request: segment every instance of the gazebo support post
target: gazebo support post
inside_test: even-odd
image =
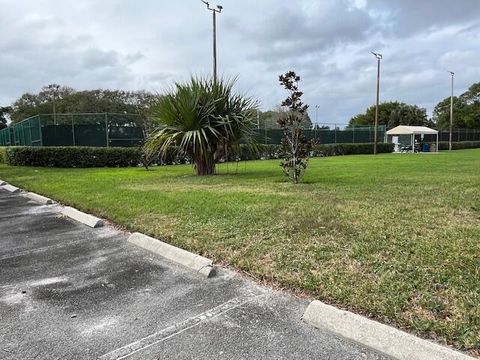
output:
[[[439,152],[439,135],[437,131],[436,138],[436,152]]]

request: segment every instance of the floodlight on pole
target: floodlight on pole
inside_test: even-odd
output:
[[[374,153],[376,156],[377,152],[378,132],[378,127],[379,107],[380,85],[380,67],[381,61],[383,57],[381,53],[370,52],[376,57],[377,61],[377,83],[376,104],[375,116],[374,139]]]
[[[216,7],[211,7],[208,1],[201,0],[207,7],[208,10],[212,11],[213,21],[213,79],[215,83],[217,80],[217,53],[216,26],[216,17],[217,13],[221,13],[224,7],[220,5],[216,5]]]
[[[454,79],[455,73],[451,71],[447,71],[451,74],[451,94],[450,113],[450,117],[449,136],[449,151],[453,150],[452,149],[453,121],[453,113],[454,93]]]

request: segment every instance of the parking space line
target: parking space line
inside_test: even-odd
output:
[[[127,345],[112,351],[100,357],[101,360],[117,360],[124,359],[136,353],[180,334],[209,320],[220,316],[226,313],[242,306],[263,295],[259,294],[250,293],[245,295],[234,298],[216,307],[206,311],[198,315],[189,318],[168,327],[146,337]]]

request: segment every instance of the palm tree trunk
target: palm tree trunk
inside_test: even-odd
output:
[[[214,175],[215,173],[215,162],[211,159],[199,158],[195,158],[194,161],[196,172],[197,175],[201,176],[210,175]]]

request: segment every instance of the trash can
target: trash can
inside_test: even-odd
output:
[[[426,143],[424,143],[422,147],[422,152],[430,152],[430,144]]]

